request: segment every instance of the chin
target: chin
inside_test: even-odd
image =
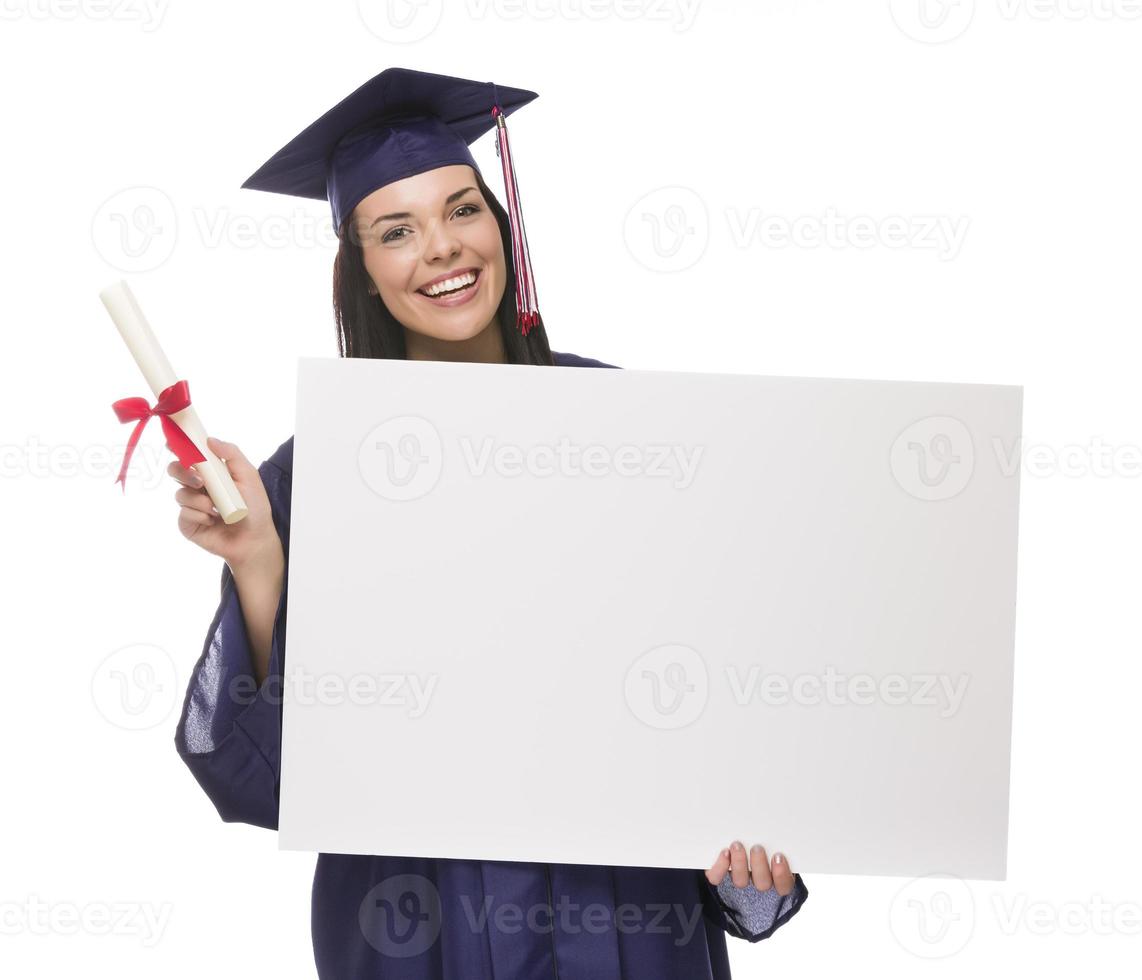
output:
[[[479,311],[481,312],[452,317],[440,317],[424,322],[422,333],[439,340],[454,341],[462,341],[471,339],[479,335],[493,318],[495,311]]]

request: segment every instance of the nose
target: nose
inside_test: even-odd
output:
[[[447,261],[460,253],[462,245],[453,227],[449,223],[436,219],[427,229],[425,239],[425,252],[423,257],[426,262],[432,263],[440,259]]]

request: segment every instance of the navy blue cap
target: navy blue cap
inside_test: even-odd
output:
[[[496,105],[505,116],[538,97],[535,92],[483,82],[402,68],[389,68],[372,78],[294,137],[240,186],[330,202],[335,230],[341,234],[344,221],[363,197],[385,185],[425,171],[453,164],[467,164],[480,172],[467,146],[498,125],[491,108]]]

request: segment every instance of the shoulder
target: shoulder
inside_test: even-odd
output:
[[[596,359],[583,357],[575,354],[552,351],[555,366],[581,367],[595,367],[621,369],[619,366],[603,362]]]
[[[289,436],[262,465],[276,468],[288,477],[292,474],[294,442],[294,436]],[[556,366],[572,367],[585,367],[622,369],[615,365],[609,364],[596,359],[584,357],[575,354],[552,351],[553,357]]]
[[[275,468],[288,477],[292,475],[292,468],[294,444],[294,438],[292,434],[286,441],[282,443],[262,466]]]

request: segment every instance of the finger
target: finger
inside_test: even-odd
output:
[[[184,467],[177,461],[172,461],[168,466],[167,470],[168,474],[178,482],[185,486],[198,487],[202,487],[202,479],[194,470]]]
[[[773,885],[781,896],[788,895],[794,888],[794,877],[787,860],[781,852],[776,852],[773,857],[772,868]]]
[[[215,515],[204,512],[184,506],[180,511],[180,520],[184,520],[190,523],[205,526],[211,526],[215,524],[218,519]]]
[[[182,487],[174,493],[175,500],[183,507],[205,513],[217,513],[211,500],[204,490],[195,490],[190,488]]]
[[[745,887],[749,882],[749,873],[745,848],[740,841],[735,841],[731,846],[731,873],[734,885],[739,888]]]
[[[769,864],[765,849],[760,845],[754,845],[750,853],[751,878],[756,888],[761,891],[768,891],[773,885]]]
[[[706,873],[707,878],[711,884],[716,885],[720,884],[724,879],[729,870],[730,864],[730,853],[728,848],[721,851],[712,866]]]
[[[254,468],[237,445],[211,437],[207,437],[208,448],[218,456],[224,460],[233,478],[240,480]]]

